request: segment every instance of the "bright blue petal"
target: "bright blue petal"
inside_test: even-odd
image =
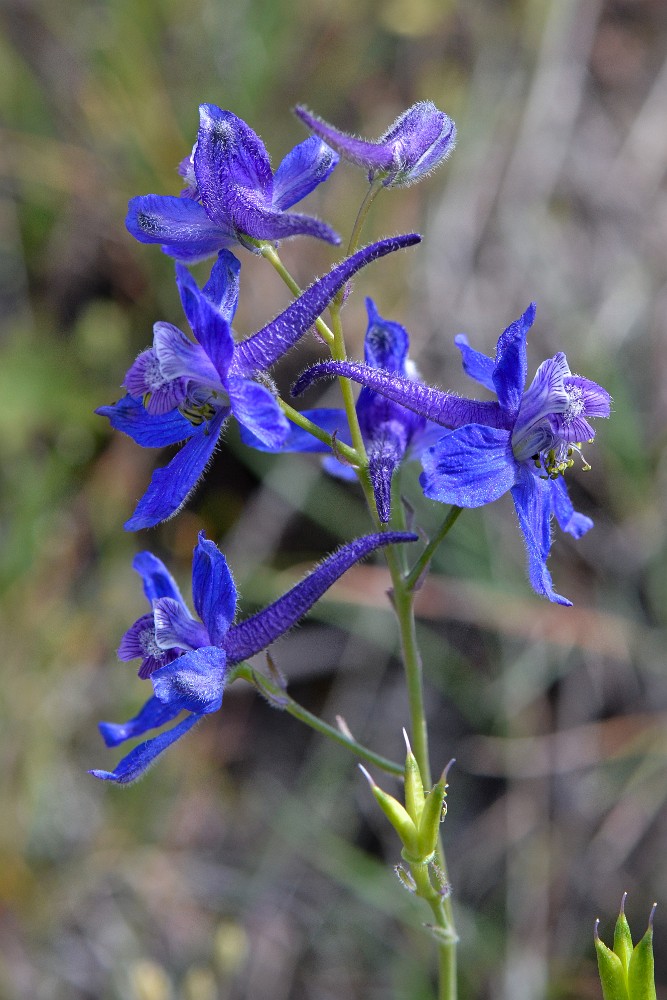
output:
[[[198,615],[207,627],[211,645],[220,646],[236,614],[237,593],[232,576],[224,556],[213,542],[204,538],[204,533],[200,532],[197,545],[193,555],[193,565],[192,584],[194,605]]]
[[[466,374],[492,392],[496,392],[493,377],[493,373],[495,366],[494,360],[470,347],[467,338],[463,333],[455,337],[455,343],[461,352],[463,368]]]
[[[230,665],[237,663],[264,649],[293,626],[347,569],[375,549],[386,545],[418,540],[416,535],[403,533],[386,532],[357,539],[343,546],[325,560],[303,580],[275,602],[257,614],[230,628],[224,643]]]
[[[345,464],[332,455],[327,455],[322,462],[323,467],[327,473],[338,479],[347,482],[357,482],[358,478],[354,469],[350,466]]]
[[[199,298],[201,293],[197,284],[189,269],[180,263],[176,263],[176,282],[183,309],[191,329],[194,329],[198,322],[199,318]]]
[[[156,697],[164,704],[191,711],[199,715],[215,712],[221,707],[227,669],[225,652],[218,647],[208,646],[188,652],[153,673],[150,678]]]
[[[166,467],[155,470],[147,491],[139,502],[133,515],[125,524],[126,530],[137,530],[153,526],[172,516],[181,508],[199,480],[216,447],[223,422],[229,414],[228,408],[219,411],[213,419],[193,429],[193,435],[187,443],[176,455]]]
[[[239,293],[241,263],[229,250],[222,250],[211,271],[209,279],[202,289],[202,294],[216,309],[227,322],[231,324],[237,308]]]
[[[237,420],[272,450],[279,449],[289,434],[289,423],[269,389],[251,380],[233,376],[228,378],[227,387],[232,411]]]
[[[535,592],[558,604],[570,606],[571,602],[554,591],[551,576],[546,565],[551,543],[550,536],[550,521],[552,509],[551,496],[551,481],[540,478],[523,469],[520,481],[512,487],[512,494],[519,522],[524,538],[527,554],[529,579]]]
[[[154,327],[154,349],[159,360],[160,368],[167,380],[188,379],[208,387],[223,389],[223,387],[216,368],[203,347],[199,344],[192,341],[174,325],[159,321]]]
[[[216,372],[216,380],[226,388],[228,372],[233,358],[235,347],[231,327],[229,322],[213,303],[200,293],[199,304],[199,316],[197,326],[193,328],[196,338],[210,361],[212,369]]]
[[[210,218],[223,225],[228,224],[231,218],[228,201],[229,188],[232,184],[243,187],[254,194],[259,203],[270,204],[272,192],[273,178],[268,155],[260,137],[243,121],[231,112],[223,110],[211,104],[201,104],[200,109],[200,124],[194,156],[194,169],[202,202]]]
[[[106,722],[101,722],[98,727],[106,745],[110,747],[118,745],[125,741],[142,735],[149,730],[159,727],[175,718],[181,711],[180,707],[163,704],[153,695],[144,705],[138,714],[126,723],[118,724]]]
[[[193,426],[177,409],[170,413],[157,415],[148,413],[140,400],[128,395],[113,405],[98,408],[95,412],[108,418],[112,426],[126,434],[143,447],[161,447],[179,443],[191,437],[193,433]]]
[[[535,317],[536,304],[532,303],[523,315],[503,332],[497,343],[493,381],[500,405],[507,413],[515,416],[520,406],[527,375],[526,339]]]
[[[221,225],[210,220],[201,204],[188,198],[152,195],[134,197],[129,203],[126,225],[129,232],[141,242],[162,244],[165,252],[177,259],[191,263],[205,259],[223,248],[236,242],[232,227],[228,223]]]
[[[156,600],[163,597],[173,598],[183,606],[186,606],[175,581],[161,560],[148,551],[143,551],[135,555],[132,565],[134,570],[141,576],[145,595],[151,605]]]
[[[290,422],[288,434],[283,444],[277,447],[269,447],[241,424],[240,431],[242,440],[248,446],[264,452],[279,452],[325,453],[330,451],[328,446],[300,427]],[[346,415],[344,410],[323,408],[302,411],[302,416],[308,419],[329,434],[336,434],[336,439],[350,445],[350,438]]]
[[[566,483],[562,476],[550,481],[553,510],[561,530],[570,534],[577,540],[595,525],[593,520],[585,515],[575,511],[568,494]]]
[[[495,501],[515,484],[517,473],[517,466],[512,454],[509,432],[481,425],[472,424],[460,428],[444,436],[433,446],[423,452],[421,458],[424,471],[419,479],[426,496],[438,501],[463,507],[477,507]]]
[[[282,161],[275,173],[273,187],[273,207],[282,210],[286,210],[307,196],[314,188],[327,179],[339,161],[338,155],[319,138],[312,136],[292,149]]]
[[[406,374],[405,366],[409,349],[409,336],[404,327],[397,323],[384,319],[378,312],[374,302],[371,298],[366,298],[368,321],[364,344],[365,361],[369,365],[389,371]]]
[[[143,774],[158,756],[189,731],[200,719],[200,715],[194,714],[186,718],[173,728],[135,747],[126,757],[122,759],[113,772],[95,769],[88,772],[99,779],[122,784],[131,783]]]
[[[211,645],[211,640],[205,627],[202,623],[194,619],[185,605],[175,599],[164,597],[155,601],[153,607],[153,634],[158,647],[165,651],[176,650],[182,653],[188,650]],[[171,662],[172,658],[164,662]]]

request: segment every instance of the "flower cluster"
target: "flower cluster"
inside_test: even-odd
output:
[[[589,518],[574,511],[562,476],[594,432],[588,419],[609,415],[610,395],[596,383],[572,374],[562,352],[542,364],[527,389],[526,337],[535,317],[533,305],[500,336],[494,360],[472,349],[464,337],[456,338],[467,374],[497,396],[489,401],[461,398],[425,385],[409,357],[409,335],[402,325],[384,318],[369,298],[364,364],[346,360],[339,322],[336,335],[323,325],[322,314],[328,307],[338,321],[349,280],[372,261],[420,242],[417,233],[385,238],[357,250],[357,225],[348,256],[297,296],[287,308],[251,336],[238,340],[232,327],[239,296],[241,263],[230,249],[239,245],[268,258],[286,276],[275,250],[279,240],[308,235],[336,245],[340,238],[326,222],[290,210],[330,176],[341,156],[366,171],[373,192],[415,183],[444,161],[455,145],[454,122],[426,100],[406,110],[378,140],[356,139],[299,106],[295,112],[314,134],[289,152],[274,172],[262,140],[243,120],[211,104],[201,104],[199,129],[193,151],[178,167],[185,185],[179,196],[145,195],[131,199],[125,225],[140,242],[157,244],[176,261],[176,283],[191,335],[168,322],[155,323],[152,344],[138,356],[124,376],[125,397],[97,411],[143,447],[181,446],[165,467],[156,470],[126,529],[149,528],[174,515],[186,502],[214,453],[229,417],[236,417],[245,444],[267,452],[326,452],[325,468],[341,478],[369,477],[381,532],[353,540],[331,555],[303,581],[259,614],[234,625],[237,595],[225,557],[202,533],[194,550],[192,591],[197,618],[192,616],[166,566],[148,551],[134,559],[151,608],[125,633],[118,652],[121,660],[140,659],[139,677],[151,683],[154,694],[127,724],[102,723],[101,732],[109,747],[157,729],[161,731],[132,749],[113,771],[93,770],[96,777],[119,783],[132,781],[204,716],[219,710],[231,668],[263,649],[294,625],[349,566],[379,547],[417,540],[415,535],[391,531],[393,482],[404,461],[422,460],[421,484],[426,497],[461,507],[478,507],[511,491],[528,552],[529,574],[534,589],[554,602],[570,603],[555,593],[547,567],[551,517],[576,538],[593,526]],[[338,375],[363,385],[355,408],[316,408],[299,413],[279,395],[269,371],[316,323],[325,332],[334,357],[305,371],[292,390],[297,395],[319,378]],[[185,265],[216,256],[208,280],[200,288]]]

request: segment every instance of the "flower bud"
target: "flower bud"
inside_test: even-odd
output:
[[[604,1000],[656,1000],[656,994],[654,978],[654,963],[652,942],[653,934],[653,918],[656,904],[652,907],[647,932],[633,949],[630,930],[624,911],[626,894],[624,894],[614,933],[614,947],[612,952],[600,939],[598,933],[599,920],[595,925],[595,945]]]
[[[653,937],[653,917],[655,909],[655,903],[650,914],[648,927],[644,935],[635,947],[631,955],[628,967],[628,992],[630,1000],[656,1000],[656,994],[654,974]]]
[[[376,785],[371,776],[363,766],[359,764],[360,769],[367,779],[376,800],[398,834],[404,846],[406,860],[419,860],[417,829],[411,817],[402,804],[392,796],[386,793]]]
[[[416,825],[419,823],[425,800],[423,784],[419,766],[411,748],[406,730],[402,729],[407,749],[404,777],[405,783],[405,801],[406,809]]]
[[[430,859],[436,849],[439,835],[439,829],[443,816],[444,799],[446,795],[447,783],[446,779],[447,769],[445,769],[437,782],[426,797],[418,828],[418,842],[420,855],[424,859]]]

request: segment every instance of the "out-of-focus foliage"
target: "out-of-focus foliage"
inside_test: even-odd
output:
[[[442,171],[418,187],[383,194],[371,210],[368,237],[421,228],[425,245],[364,273],[344,314],[351,342],[359,351],[365,326],[364,294],[373,295],[382,314],[407,325],[424,376],[446,387],[466,389],[452,337],[464,329],[485,350],[533,298],[539,311],[530,350],[534,363],[562,348],[574,368],[610,388],[616,404],[590,455],[594,470],[574,477],[573,496],[597,527],[576,545],[559,535],[551,564],[558,590],[576,601],[573,610],[550,607],[531,596],[509,502],[462,515],[421,594],[419,608],[436,768],[456,756],[449,789],[448,854],[460,916],[464,997],[596,997],[591,924],[629,889],[628,912],[640,920],[651,900],[667,901],[666,619],[667,213],[667,15],[663,0],[345,0],[340,1],[6,0],[0,9],[1,200],[0,529],[2,680],[0,687],[0,995],[11,1000],[161,1000],[428,997],[430,946],[410,899],[390,873],[398,854],[349,758],[243,691],[231,688],[220,716],[201,727],[140,784],[120,793],[94,783],[84,768],[112,763],[95,730],[97,718],[125,719],[143,701],[144,689],[113,651],[143,600],[129,562],[139,547],[158,552],[185,584],[197,529],[219,541],[235,573],[246,613],[276,594],[335,543],[369,527],[357,492],[323,477],[315,458],[250,454],[231,431],[204,487],[180,517],[138,538],[120,529],[147,483],[156,456],[109,432],[93,407],[117,399],[123,374],[159,319],[181,323],[171,264],[156,248],[136,245],[122,226],[127,199],[142,192],[178,193],[176,166],[193,142],[201,100],[231,108],[261,134],[276,163],[305,133],[288,108],[301,101],[345,130],[375,136],[415,100],[431,99],[457,121],[459,146]],[[383,754],[400,758],[406,712],[381,567],[367,566],[352,574],[307,624],[273,650],[295,696],[330,720],[343,715],[355,734]],[[238,332],[255,330],[289,301],[276,275],[245,253]],[[342,164],[308,207],[347,232],[365,189],[362,173]],[[285,260],[303,284],[333,262],[329,248],[296,240],[284,247]],[[427,532],[436,528],[444,511],[419,497],[412,469],[404,485]],[[281,385],[318,354],[312,342],[276,372]],[[667,976],[659,907],[655,926],[658,981]],[[411,922],[411,955],[407,960],[398,913]]]

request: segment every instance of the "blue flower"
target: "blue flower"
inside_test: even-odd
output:
[[[456,139],[456,129],[453,121],[430,101],[423,101],[415,104],[400,115],[385,133],[377,140],[371,141],[357,138],[340,131],[309,111],[303,106],[296,106],[295,113],[312,131],[347,160],[368,170],[369,180],[379,177],[385,187],[406,186],[415,182],[436,168],[453,150]]]
[[[301,376],[292,391],[297,395],[317,378],[342,374],[369,387],[432,421],[453,430],[422,452],[423,471],[420,481],[426,497],[463,507],[479,507],[511,491],[526,546],[530,581],[535,591],[556,603],[571,604],[554,591],[546,563],[551,544],[550,523],[553,515],[563,530],[578,538],[593,526],[591,519],[574,511],[563,478],[585,441],[591,441],[596,434],[588,419],[610,416],[610,396],[600,385],[571,373],[563,352],[542,363],[529,387],[525,389],[527,371],[526,338],[535,316],[534,304],[499,337],[494,360],[472,349],[463,335],[457,338],[465,370],[471,377],[497,394],[498,403],[469,400],[358,364],[328,362],[314,367]]]
[[[200,123],[197,140],[190,158],[178,168],[187,183],[181,197],[150,194],[134,198],[129,202],[126,227],[140,242],[161,244],[165,253],[188,263],[204,259],[239,242],[253,251],[257,249],[248,240],[274,241],[297,235],[309,235],[337,245],[341,240],[326,224],[312,217],[286,211],[329,177],[338,160],[336,153],[314,136],[292,149],[273,174],[267,152],[259,136],[238,117],[211,104],[201,104]]]
[[[369,471],[380,521],[387,524],[391,511],[391,485],[394,472],[409,453],[416,457],[437,436],[442,436],[442,428],[429,422],[424,418],[364,386],[359,396],[356,409],[368,457]],[[414,364],[409,358],[409,336],[405,328],[380,316],[372,299],[366,298],[368,324],[365,339],[365,361],[368,366],[415,380],[418,376]],[[285,442],[279,448],[271,448],[243,428],[240,433],[246,444],[264,451],[329,452],[328,447],[301,428],[293,426]],[[303,411],[303,415],[343,443],[352,444],[345,411],[341,409],[317,408]],[[356,473],[331,454],[323,461],[327,471],[337,477],[354,481]]]
[[[122,784],[134,781],[165,750],[192,728],[204,716],[220,709],[229,668],[263,650],[292,627],[349,567],[380,546],[417,540],[414,534],[388,532],[366,536],[341,547],[294,587],[268,607],[240,623],[233,625],[238,595],[224,555],[202,532],[194,551],[192,578],[193,603],[199,620],[192,616],[165,564],[149,552],[142,552],[134,558],[133,567],[140,574],[151,611],[138,619],[123,636],[118,652],[120,660],[142,659],[139,676],[152,682],[153,694],[135,717],[123,724],[100,723],[100,730],[107,746],[114,746],[163,726],[177,718],[183,712],[189,713],[175,726],[136,746],[113,771],[91,770],[95,777]]]
[[[419,236],[411,234],[374,243],[354,254],[317,281],[276,318],[248,339],[236,344],[230,329],[238,298],[239,261],[228,251],[222,251],[204,288],[200,290],[185,267],[177,264],[177,282],[185,314],[196,338],[195,343],[168,322],[155,324],[153,347],[141,353],[127,373],[124,384],[129,394],[112,406],[101,407],[97,412],[109,418],[112,425],[146,447],[158,447],[187,442],[165,468],[157,469],[146,492],[125,527],[130,531],[152,526],[178,512],[197,483],[214,452],[226,419],[233,414],[239,422],[268,448],[279,448],[288,435],[289,426],[271,389],[255,381],[298,341],[350,277],[371,261],[419,241]]]

